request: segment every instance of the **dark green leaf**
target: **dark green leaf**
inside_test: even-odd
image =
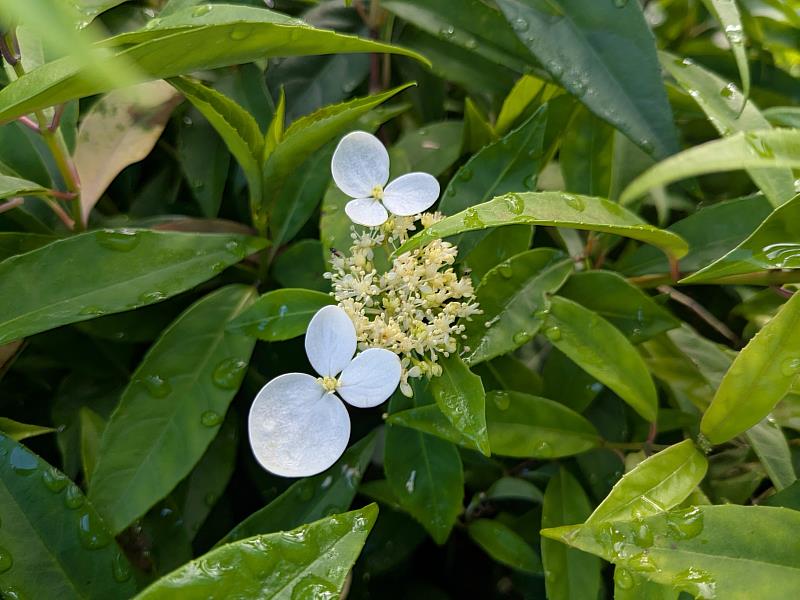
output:
[[[256,340],[241,334],[226,332],[226,325],[254,301],[254,289],[241,285],[224,287],[193,304],[166,330],[151,348],[135,372],[108,424],[102,439],[97,465],[91,480],[90,497],[115,533],[121,531],[176,486],[192,469],[217,434],[228,407],[244,376]]]
[[[163,300],[211,278],[226,268],[265,246],[265,240],[239,235],[162,232],[126,229],[114,230],[109,229],[90,232],[57,241],[26,254],[10,257],[0,264],[0,344],[65,324],[92,319],[104,314],[121,312]],[[87,266],[91,265],[91,277],[85,277]]]
[[[465,439],[469,440],[474,448],[488,456],[490,452],[485,415],[485,394],[481,378],[470,371],[468,366],[456,354],[439,361],[442,371],[441,375],[431,379],[430,390],[440,410]]]
[[[323,292],[330,292],[330,282],[323,278],[323,274],[326,270],[324,258],[325,252],[322,245],[318,240],[310,239],[303,239],[289,246],[275,258],[272,270],[272,275],[284,288],[303,288]]]
[[[130,565],[101,518],[76,485],[60,472],[23,446],[0,434],[0,518],[0,542],[3,570],[0,587],[4,596],[22,598],[58,597],[68,599],[87,598],[130,598],[135,590]]]
[[[677,139],[670,109],[660,76],[654,40],[638,2],[584,2],[580,0],[498,0],[498,4],[520,40],[527,46],[540,63],[565,89],[578,98],[593,112],[623,132],[644,150],[662,158],[677,151]],[[638,74],[635,79],[630,77],[631,72]]]
[[[239,331],[266,341],[279,341],[293,338],[304,334],[313,315],[324,306],[335,303],[333,298],[328,294],[310,290],[286,288],[269,292],[260,297],[245,311],[230,323],[229,328],[233,331]]]
[[[573,274],[558,291],[559,295],[574,301],[602,316],[621,331],[634,343],[639,343],[663,332],[680,326],[680,322],[658,304],[649,296],[614,272],[596,270]]]
[[[548,538],[542,538],[541,543],[542,561],[544,568],[547,596],[548,600],[581,600],[597,597],[600,589],[600,561],[594,556],[565,546]],[[542,528],[549,528],[578,523],[584,521],[591,511],[589,501],[583,489],[574,477],[562,467],[550,480],[545,493],[542,514]]]
[[[797,479],[792,460],[792,455],[785,436],[780,426],[773,419],[769,418],[748,429],[746,433],[747,438],[760,461],[777,490],[782,490],[792,485]]]
[[[490,519],[477,519],[469,524],[467,531],[470,537],[477,544],[495,561],[526,573],[542,573],[542,564],[538,555],[519,535],[506,525],[498,521]]]
[[[326,471],[318,475],[300,480],[294,483],[276,499],[238,524],[223,538],[218,542],[217,546],[255,535],[278,531],[282,528],[296,527],[348,509],[356,493],[357,488],[374,452],[375,442],[375,434],[370,434],[349,448],[337,462]]]
[[[471,364],[476,364],[514,350],[531,340],[541,327],[543,314],[536,314],[547,309],[547,296],[557,291],[572,271],[572,262],[561,253],[550,248],[537,248],[517,255],[489,271],[478,286],[476,296],[483,313],[467,321],[465,346],[469,348],[465,359]]]
[[[55,432],[58,430],[49,427],[34,425],[23,423],[4,417],[0,417],[0,432],[14,441],[20,441],[28,438]]]
[[[46,195],[49,190],[36,183],[15,177],[0,174],[0,199],[8,198],[16,196],[37,195]]]

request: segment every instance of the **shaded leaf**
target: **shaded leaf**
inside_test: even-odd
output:
[[[0,174],[0,199],[8,198],[16,196],[37,195],[46,195],[49,191],[39,184],[16,177]]]
[[[28,438],[46,434],[58,431],[54,428],[23,423],[4,417],[0,417],[0,432],[14,441],[20,441]]]
[[[285,288],[269,292],[259,297],[256,301],[229,324],[229,329],[268,341],[279,341],[293,338],[304,334],[313,315],[321,308],[336,302],[329,294],[310,290]]]
[[[468,525],[467,532],[471,539],[483,549],[493,560],[517,570],[528,573],[542,573],[542,564],[540,558],[532,548],[527,544],[523,538],[506,525],[498,521],[490,519],[477,519]]]

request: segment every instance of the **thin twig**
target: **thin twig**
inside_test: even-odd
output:
[[[780,286],[770,286],[770,289],[778,295],[782,297],[787,299],[792,297],[795,292],[784,288]]]
[[[54,110],[54,114],[50,124],[48,127],[49,131],[54,132],[59,128],[61,119],[63,115],[65,108],[66,104],[61,104],[56,106]]]
[[[23,198],[19,197],[10,200],[4,203],[0,204],[0,213],[8,211],[21,206],[24,202]]]
[[[72,219],[56,201],[50,198],[44,198],[45,201],[51,209],[65,225],[69,230],[74,230],[75,226],[75,220]]]
[[[17,120],[23,125],[27,127],[33,131],[37,133],[41,133],[40,127],[33,120],[26,116],[20,116]]]
[[[741,346],[741,339],[726,325],[691,297],[667,285],[661,285],[656,288],[658,291],[667,295],[673,300],[690,309],[710,326],[737,347]]]

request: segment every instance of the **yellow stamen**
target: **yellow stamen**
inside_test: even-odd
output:
[[[382,186],[378,185],[377,185],[373,187],[372,192],[372,197],[378,200],[382,200],[383,198],[383,190]]]
[[[322,377],[317,380],[323,388],[329,393],[335,392],[339,385],[338,380],[334,377]]]

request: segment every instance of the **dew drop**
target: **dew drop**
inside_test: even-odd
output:
[[[652,154],[655,149],[653,142],[645,138],[639,139],[639,146],[648,154]]]
[[[120,552],[116,552],[112,560],[112,577],[118,582],[122,583],[130,579],[132,574],[131,568],[125,556]]]
[[[466,182],[472,179],[474,173],[472,168],[468,166],[464,166],[459,172],[459,176],[460,180]]]
[[[329,581],[315,575],[307,575],[297,582],[291,592],[291,600],[334,600],[339,596],[338,591],[338,587]]]
[[[546,441],[542,440],[537,442],[533,450],[533,454],[538,458],[549,458],[553,456],[553,449],[551,444]]]
[[[795,376],[800,374],[800,357],[792,357],[783,360],[781,364],[781,370],[784,376],[791,377]]]
[[[512,23],[513,29],[518,32],[523,32],[529,30],[529,25],[528,21],[522,18],[516,18]]]
[[[223,420],[223,418],[220,414],[215,411],[211,410],[205,410],[201,415],[201,422],[203,426],[210,427],[214,427],[220,425]]]
[[[405,487],[406,491],[410,494],[414,494],[416,474],[416,470],[412,470],[409,475],[405,483]]]
[[[142,304],[149,304],[159,302],[163,300],[167,297],[165,293],[160,291],[153,291],[151,292],[146,292],[140,295],[139,300]]]
[[[472,37],[470,37],[465,40],[464,45],[465,45],[467,49],[473,50],[473,49],[477,48],[477,41]]]
[[[586,84],[581,80],[576,80],[572,82],[572,93],[578,97],[585,95],[586,89]]]
[[[13,565],[13,558],[11,554],[8,550],[3,547],[0,547],[0,573],[3,573],[11,569]]]
[[[87,315],[96,316],[100,316],[105,314],[106,312],[105,310],[99,307],[94,305],[90,305],[85,307],[80,310],[78,314],[84,316],[89,316]]]
[[[509,211],[516,215],[520,215],[524,212],[525,206],[523,199],[517,194],[509,194],[505,196],[505,202]]]
[[[159,26],[161,22],[161,18],[154,18],[147,22],[144,28],[144,29],[149,30],[153,29]]]
[[[78,531],[81,544],[86,548],[92,550],[102,548],[110,544],[112,538],[99,519],[99,518],[88,512],[81,515],[78,522]]]
[[[617,8],[623,8],[628,4],[628,0],[613,0],[613,5]]]
[[[134,249],[139,244],[139,232],[131,229],[121,229],[113,230],[112,229],[99,231],[95,234],[97,243],[104,248],[115,251],[124,252],[128,252]]]
[[[53,467],[49,467],[42,472],[42,480],[45,486],[53,493],[60,493],[69,483],[69,479],[62,473]]]
[[[532,338],[531,334],[527,331],[524,330],[517,332],[513,335],[512,339],[515,344],[519,345],[523,344],[527,342]]]
[[[642,572],[653,572],[657,570],[657,566],[651,557],[646,552],[642,552],[633,556],[628,560],[627,565],[631,569]]]
[[[246,250],[244,244],[236,240],[232,240],[225,244],[225,249],[232,254],[238,258],[243,259],[246,255]]]
[[[763,158],[774,158],[774,153],[772,150],[764,140],[751,133],[745,133],[745,140],[752,151],[759,156]]]
[[[537,174],[532,174],[528,176],[523,180],[523,185],[527,188],[531,190],[535,188],[537,181]]]
[[[543,308],[545,309],[540,309],[535,311],[533,314],[534,317],[539,320],[543,320],[547,318],[550,313],[550,312],[549,308]]]
[[[558,326],[553,326],[545,329],[545,336],[551,341],[556,341],[560,340],[562,336],[562,332]]]
[[[616,567],[614,575],[614,580],[617,587],[623,590],[629,590],[633,588],[635,584],[633,576],[627,569],[620,567]]]
[[[140,380],[150,395],[156,398],[165,398],[171,393],[172,389],[168,381],[156,374],[143,376]]]
[[[563,72],[563,68],[559,62],[553,61],[549,61],[546,66],[549,72],[557,79],[561,76]]]
[[[499,410],[507,410],[510,406],[510,396],[508,392],[504,391],[495,391],[493,394],[493,399],[494,403]]]
[[[208,5],[204,5],[198,6],[192,11],[192,16],[196,18],[206,15],[212,11],[213,7],[214,6],[206,4]]]
[[[64,502],[67,507],[71,509],[76,509],[83,505],[84,501],[84,497],[80,489],[74,484],[69,484],[65,493]]]
[[[231,31],[229,35],[229,38],[234,41],[241,41],[249,37],[252,31],[252,26],[240,24],[235,26]]]
[[[463,221],[465,226],[471,228],[483,228],[484,224],[478,215],[476,210],[474,208],[470,208],[465,211]]]
[[[724,30],[726,36],[732,45],[740,44],[744,41],[743,28],[739,25],[727,25]]]
[[[212,373],[212,381],[217,387],[228,390],[233,390],[238,389],[248,366],[248,362],[237,358],[228,358],[219,363]]]
[[[633,521],[633,540],[636,545],[642,548],[648,548],[652,546],[654,542],[654,537],[652,531],[646,523],[640,519]]]
[[[577,196],[570,194],[564,193],[562,196],[568,206],[579,212],[585,210],[585,201],[581,198]]]
[[[672,583],[675,587],[685,591],[693,595],[696,600],[714,600],[716,597],[716,583],[712,576],[706,571],[693,567],[690,568],[677,574],[673,579]]]
[[[455,33],[455,28],[451,25],[445,25],[440,28],[439,33],[443,37],[448,38],[452,37]]]
[[[35,472],[38,467],[38,460],[36,456],[22,446],[15,446],[11,451],[9,461],[12,470],[19,475],[27,476]]]
[[[505,263],[500,264],[497,268],[498,273],[504,278],[509,279],[513,276],[513,269],[509,263],[505,261]]]
[[[730,98],[734,96],[738,91],[736,87],[733,83],[729,83],[720,90],[720,96],[726,98]]]
[[[696,507],[686,509],[673,511],[667,514],[667,535],[674,539],[684,540],[694,538],[702,532],[704,524],[703,521],[703,514],[700,508]]]

